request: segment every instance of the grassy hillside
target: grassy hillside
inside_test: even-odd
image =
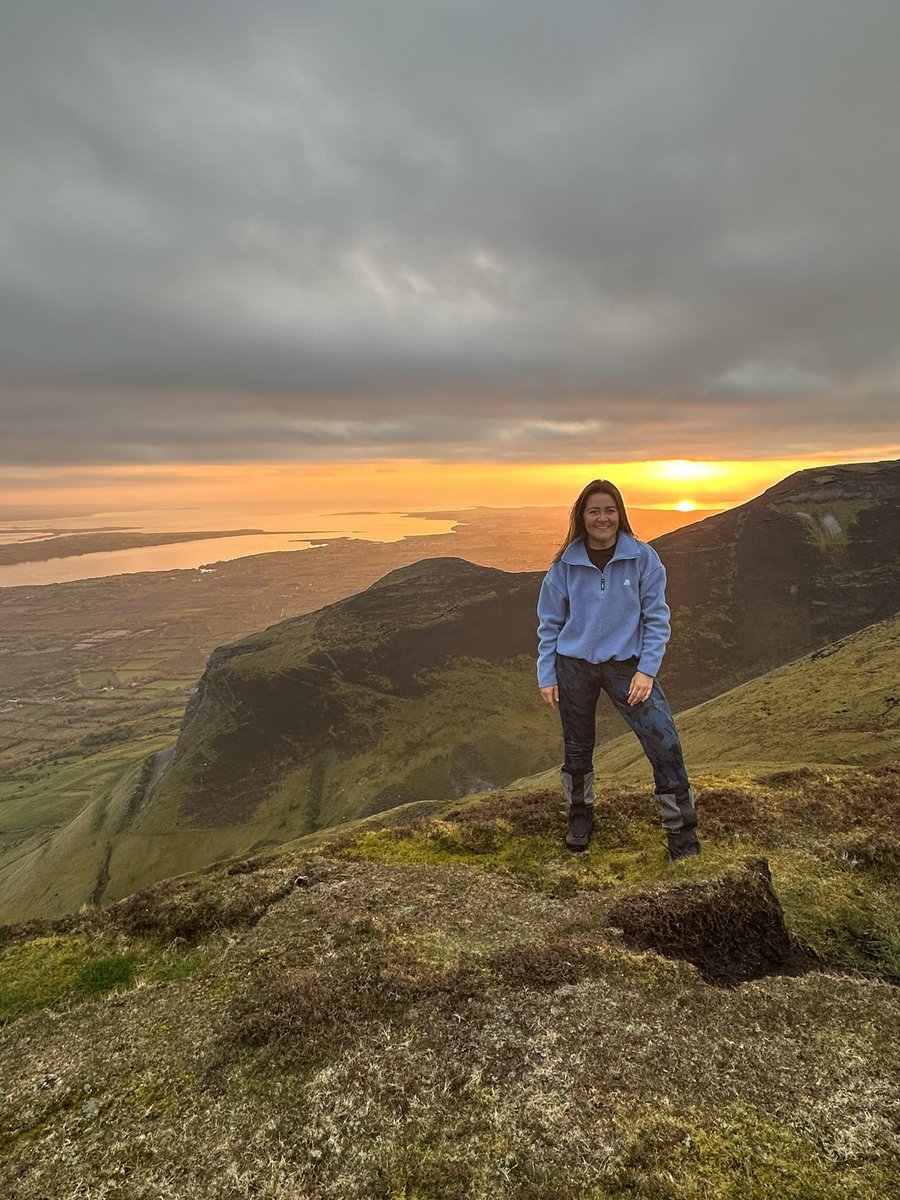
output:
[[[99,792],[77,820],[9,843],[3,851],[5,870],[0,880],[0,916],[7,921],[67,913],[89,899],[112,901],[161,878],[202,868],[209,863],[294,839],[411,801],[437,801],[513,780],[524,770],[535,776],[522,786],[556,786],[561,743],[557,717],[536,703],[530,658],[505,663],[455,659],[420,676],[421,691],[408,697],[362,691],[372,704],[358,719],[378,735],[342,755],[324,744],[312,758],[285,770],[266,794],[258,779],[225,761],[237,783],[260,791],[247,796],[243,820],[215,821],[215,814],[186,821],[179,809],[182,792],[153,796],[146,755],[129,759],[124,746],[97,756],[92,773],[72,774],[72,781],[95,778]],[[753,771],[820,764],[877,764],[894,759],[900,751],[899,614],[679,715],[678,724],[691,774],[696,781],[724,770]],[[622,780],[642,781],[649,792],[653,785],[649,767],[634,736],[628,732],[599,748],[595,757],[599,787]],[[623,726],[603,701],[599,726],[605,735]],[[273,754],[261,733],[258,754]],[[203,749],[214,743],[211,737],[194,745]]]
[[[320,832],[294,846],[162,885],[102,909],[88,908],[66,921],[0,930],[0,1183],[17,1200],[87,1195],[129,1200],[150,1197],[463,1200],[604,1200],[608,1198],[880,1200],[898,1192],[900,906],[896,890],[899,765],[828,772],[807,768],[756,781],[710,780],[699,790],[707,837],[702,858],[667,866],[646,792],[633,786],[603,793],[598,837],[584,856],[564,851],[558,793],[534,787],[377,816],[352,830]]]
[[[218,563],[204,570],[157,571],[38,586],[0,587],[0,772],[28,785],[36,772],[47,773],[58,754],[84,755],[106,743],[129,740],[164,730],[173,740],[185,706],[212,650],[278,621],[322,607],[359,592],[395,568],[448,553],[484,565],[515,571],[543,569],[555,550],[566,526],[565,509],[479,509],[433,515],[458,522],[452,534],[413,536],[388,544],[347,537],[317,545],[313,551],[267,553]],[[636,526],[647,539],[660,533],[660,514],[638,510]],[[698,515],[663,515],[667,529]],[[0,777],[0,821],[2,817],[3,781]]]

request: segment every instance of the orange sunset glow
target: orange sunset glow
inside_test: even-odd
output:
[[[455,464],[402,460],[347,464],[189,464],[142,466],[13,469],[5,472],[0,492],[0,506],[110,509],[137,508],[189,509],[193,505],[227,505],[238,513],[242,503],[274,512],[374,509],[428,510],[479,505],[498,507],[567,505],[590,478],[607,477],[619,486],[631,506],[686,511],[727,508],[746,501],[795,471],[836,461],[863,461],[880,456],[877,449],[868,454],[823,456],[757,461],[660,460],[610,463],[526,464],[492,463]]]

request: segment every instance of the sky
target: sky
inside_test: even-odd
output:
[[[410,0],[0,0],[0,496],[178,478],[186,466],[296,472],[374,479],[379,468],[434,479],[535,479],[538,497],[597,464],[732,463],[732,494],[789,466],[900,455],[900,249],[896,213],[900,184],[900,4],[888,0]]]

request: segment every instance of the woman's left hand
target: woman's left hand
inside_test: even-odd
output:
[[[630,706],[647,700],[651,693],[654,681],[653,677],[639,671],[633,675],[630,685],[627,702]]]

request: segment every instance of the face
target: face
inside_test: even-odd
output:
[[[585,504],[583,516],[588,543],[593,548],[606,548],[614,543],[619,525],[619,513],[615,499],[610,493],[597,492],[589,495]]]

